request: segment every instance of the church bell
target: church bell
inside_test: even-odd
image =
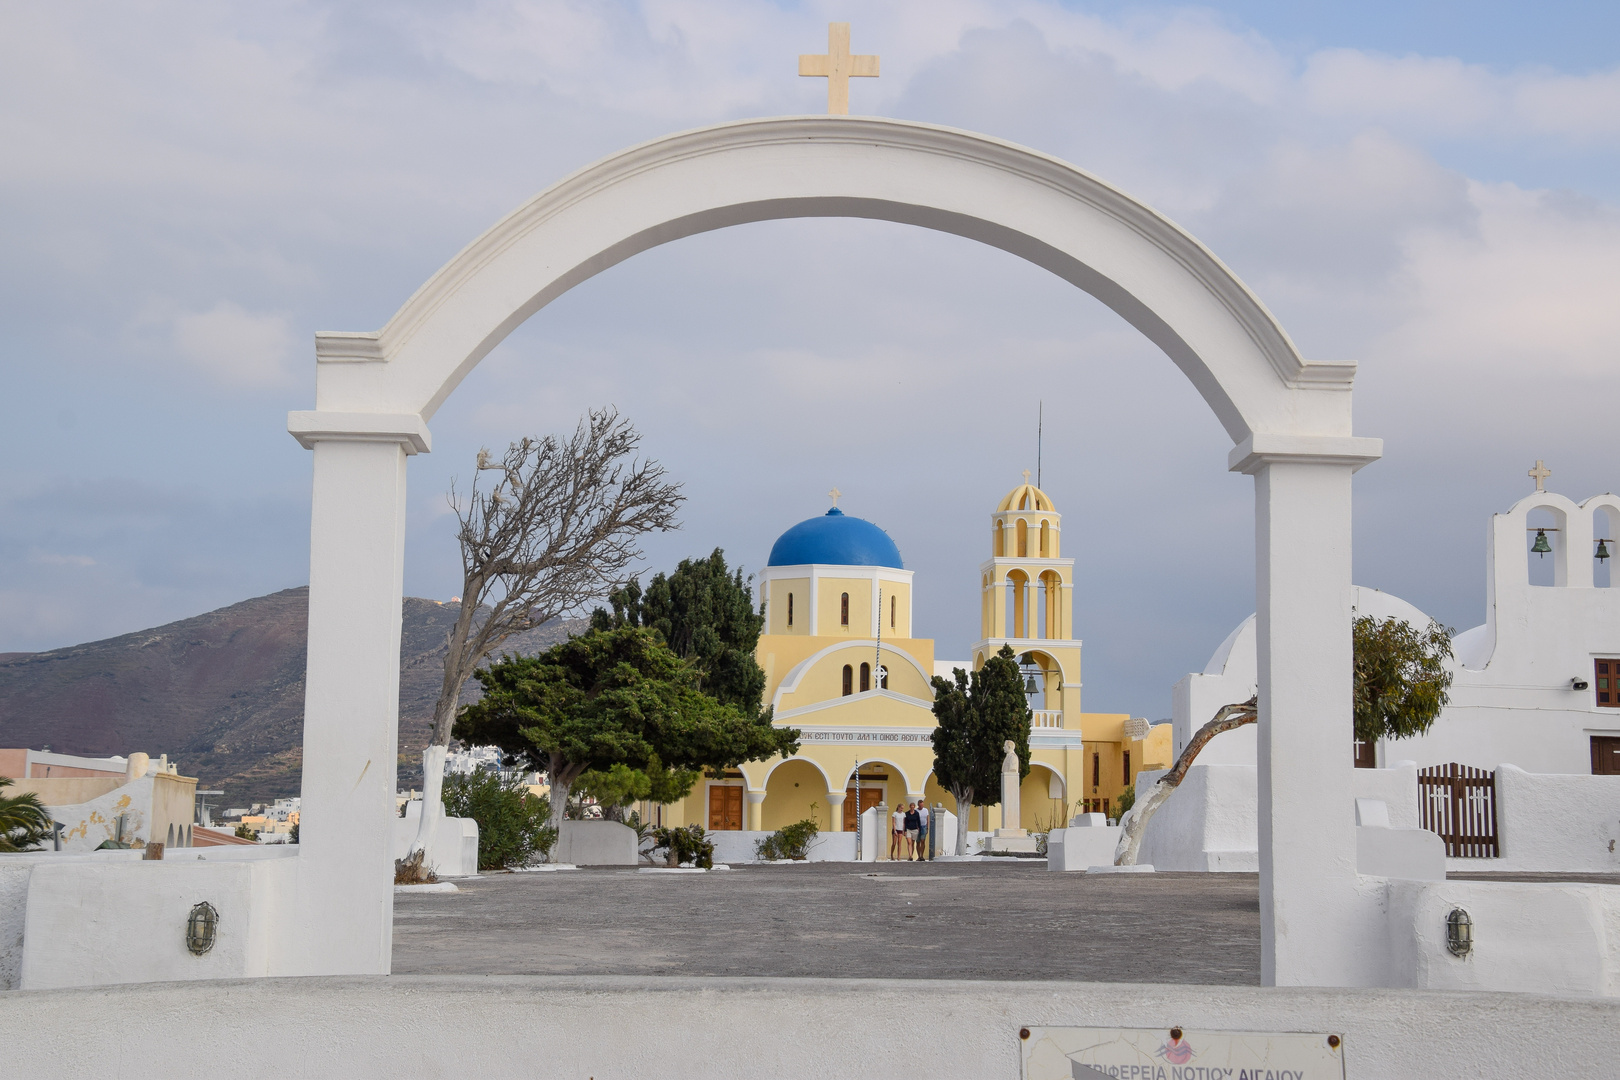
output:
[[[1034,695],[1038,693],[1038,688],[1035,680],[1033,674],[1026,675],[1026,681],[1024,691],[1025,695]]]
[[[1608,559],[1610,554],[1606,546],[1608,540],[1604,539],[1599,539],[1595,557],[1600,561]]]
[[[1543,556],[1552,550],[1545,535],[1545,529],[1537,529],[1535,540],[1532,546],[1531,551],[1539,555]]]

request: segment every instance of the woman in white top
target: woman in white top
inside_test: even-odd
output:
[[[900,858],[899,852],[905,851],[905,830],[904,823],[905,815],[903,806],[897,808],[891,815],[891,845],[889,851],[889,859],[894,860]]]

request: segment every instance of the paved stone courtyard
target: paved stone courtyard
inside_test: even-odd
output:
[[[401,894],[396,896],[393,971],[403,974],[681,975],[1145,982],[1258,985],[1260,955],[1257,875],[1250,874],[1063,874],[1046,871],[1044,861],[997,862],[762,865],[705,874],[665,875],[606,868],[542,873],[487,875],[461,882],[456,894]]]

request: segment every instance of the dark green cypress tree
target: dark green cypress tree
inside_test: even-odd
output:
[[[981,805],[1000,800],[1001,764],[1005,755],[1004,742],[1013,740],[1020,763],[1020,781],[1029,774],[1029,736],[1031,716],[1014,652],[1005,646],[980,669],[971,673],[956,668],[953,682],[937,676],[931,681],[935,692],[934,714],[938,723],[932,736],[935,753],[935,777],[956,799],[959,814],[957,854],[964,854],[968,811],[975,802]]]
[[[610,594],[611,613],[599,608],[592,615],[592,624],[597,630],[636,625],[656,630],[674,653],[692,664],[698,675],[698,688],[722,704],[734,705],[748,715],[760,715],[766,675],[753,657],[764,622],[762,613],[754,608],[750,582],[740,570],[728,570],[722,549],[716,548],[706,559],[683,559],[672,574],[656,573],[644,592],[637,579]]]

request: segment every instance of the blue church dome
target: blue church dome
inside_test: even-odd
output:
[[[835,506],[823,516],[803,521],[784,532],[773,545],[767,565],[780,566],[811,564],[882,566],[904,569],[897,546],[884,530],[869,521],[847,516]]]

